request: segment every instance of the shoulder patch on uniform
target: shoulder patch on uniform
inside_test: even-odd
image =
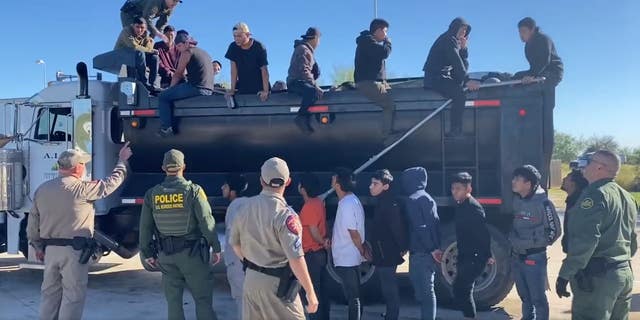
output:
[[[201,187],[200,186],[198,193],[198,197],[202,199],[203,200],[207,200],[207,196],[203,188]]]
[[[285,223],[287,228],[291,233],[299,236],[301,233],[302,229],[301,224],[297,216],[292,214],[286,218]]]
[[[581,202],[580,207],[583,209],[591,209],[594,205],[594,200],[589,197],[587,197]]]

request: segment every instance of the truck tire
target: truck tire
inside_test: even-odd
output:
[[[512,289],[514,282],[512,276],[510,257],[510,246],[506,237],[495,228],[489,225],[489,232],[491,236],[491,249],[493,256],[496,261],[494,265],[487,265],[482,275],[476,280],[474,292],[474,298],[478,309],[487,309],[503,300]],[[453,305],[452,285],[456,275],[457,255],[455,228],[453,224],[448,224],[443,227],[443,236],[442,240],[443,256],[441,264],[437,265],[435,284],[436,295],[440,304],[451,306]]]

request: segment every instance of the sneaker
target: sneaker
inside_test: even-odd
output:
[[[173,131],[172,127],[164,128],[161,127],[157,133],[158,136],[162,138],[164,138],[169,137],[174,135],[174,131]]]
[[[297,127],[304,133],[308,135],[312,134],[315,130],[311,127],[310,120],[310,116],[298,115],[294,120]]]

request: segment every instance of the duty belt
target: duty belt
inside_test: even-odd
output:
[[[184,237],[179,237],[169,236],[167,237],[160,237],[160,248],[163,253],[170,255],[180,252],[188,248],[193,248],[198,241],[199,240],[189,240]]]
[[[73,246],[73,239],[57,238],[49,238],[47,239],[41,239],[42,243],[46,246]]]
[[[244,258],[243,262],[243,266],[246,268],[265,274],[271,276],[279,278],[288,270],[288,266],[277,268],[268,268],[259,266],[252,262]]]

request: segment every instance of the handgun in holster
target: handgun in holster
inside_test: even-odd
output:
[[[287,265],[282,271],[279,279],[279,283],[276,295],[282,300],[287,303],[291,303],[295,301],[301,288],[301,286],[299,282],[293,273],[292,269]]]
[[[95,252],[97,247],[96,241],[92,238],[78,237],[74,237],[72,240],[72,245],[73,249],[81,251],[79,259],[79,264],[86,264]]]
[[[598,277],[603,275],[608,271],[607,265],[607,261],[602,258],[592,258],[584,269],[580,271],[576,274],[576,281],[578,285],[579,289],[585,292],[593,292],[594,290],[593,277]]]
[[[209,262],[210,258],[210,254],[208,241],[203,237],[202,236],[199,240],[194,243],[190,251],[189,256],[194,256],[198,254],[199,254],[201,259],[203,263],[207,264]]]

